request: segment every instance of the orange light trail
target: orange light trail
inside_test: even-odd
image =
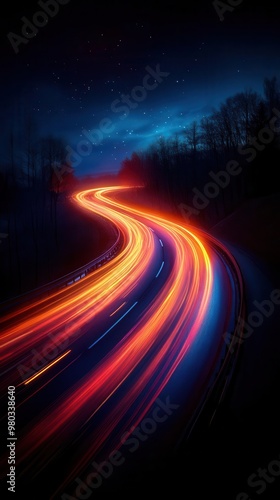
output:
[[[54,361],[51,363],[49,365],[38,372],[33,376],[26,380],[24,383],[26,385],[28,384],[38,377],[43,373],[49,369],[54,365],[57,363],[71,352],[71,350],[68,350],[62,355]]]
[[[41,470],[51,457],[56,454],[75,430],[83,426],[85,422],[93,422],[99,412],[109,408],[101,423],[90,431],[89,445],[65,479],[64,486],[96,455],[102,452],[114,436],[114,447],[118,445],[121,432],[126,431],[132,425],[136,426],[147,413],[156,399],[168,385],[179,367],[188,360],[191,350],[203,340],[211,312],[215,272],[213,251],[205,242],[205,236],[201,231],[187,228],[182,224],[146,210],[136,208],[116,200],[115,195],[129,188],[122,186],[114,186],[107,188],[89,189],[75,195],[74,200],[81,208],[113,222],[123,235],[124,245],[114,259],[73,285],[53,294],[44,300],[32,303],[2,318],[0,359],[9,376],[9,384],[19,384],[19,374],[14,368],[20,363],[31,367],[32,349],[41,352],[49,334],[56,335],[57,342],[63,339],[67,328],[68,350],[47,366],[25,381],[25,385],[36,379],[47,376],[49,370],[72,350],[72,343],[86,342],[87,353],[94,353],[97,342],[110,340],[109,348],[103,357],[61,394],[55,403],[46,408],[44,414],[34,417],[24,430],[22,438],[18,444],[18,460],[25,462],[27,471],[33,468]],[[161,283],[156,295],[142,306],[138,299],[138,292],[155,283]],[[133,315],[135,320],[132,327],[125,329],[121,338],[115,336],[116,327],[124,324]],[[94,325],[100,317],[107,317],[107,327],[100,331],[86,325]],[[205,373],[199,389],[204,387],[214,362],[210,359],[204,367]],[[225,294],[231,302],[232,294],[229,277]],[[229,314],[226,310],[220,317],[226,328]],[[2,384],[7,386],[6,377],[2,377]],[[113,324],[109,321],[112,316],[117,318]],[[118,404],[109,404],[118,397]],[[116,428],[120,429],[115,437],[114,433]]]
[[[111,317],[117,313],[126,303],[127,302],[123,302],[115,311],[110,314],[110,318]]]

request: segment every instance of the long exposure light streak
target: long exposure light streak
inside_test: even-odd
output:
[[[28,384],[38,377],[57,363],[71,352],[71,350],[68,350],[62,355],[54,361],[44,368],[42,369],[33,376],[26,380],[24,383],[26,385]]]
[[[128,310],[104,333],[87,348],[90,349],[95,345],[103,338],[127,315],[137,304],[137,302],[135,302]]]
[[[81,453],[77,452],[72,465],[57,486],[58,490],[65,487],[96,456],[102,456],[112,448],[120,446],[122,434],[129,428],[139,424],[162,392],[173,379],[179,366],[190,363],[190,369],[196,381],[194,401],[199,402],[221,348],[221,338],[232,316],[233,291],[230,277],[211,248],[204,233],[144,209],[139,209],[117,200],[116,196],[129,189],[123,185],[107,188],[90,189],[76,194],[73,199],[81,208],[113,222],[122,233],[124,243],[119,253],[108,263],[67,288],[17,309],[1,318],[1,346],[0,357],[2,369],[1,387],[13,384],[22,388],[18,395],[22,413],[33,398],[45,390],[46,378],[50,374],[50,383],[62,384],[63,390],[58,396],[55,391],[49,404],[40,399],[41,409],[26,421],[18,445],[18,462],[22,464],[23,478],[41,473],[49,462],[56,461],[68,442],[86,423],[88,427],[87,446]],[[34,353],[43,353],[50,334],[55,335],[56,345],[65,343],[65,348],[41,369],[34,369]],[[56,373],[56,366],[73,352],[81,352],[77,359],[82,363],[86,352],[93,356],[98,345],[103,355],[85,368],[73,363]],[[216,305],[215,294],[217,290],[226,305],[223,310],[217,309],[221,334],[211,333],[211,322],[216,328],[218,321],[212,314]],[[23,384],[18,369],[19,365],[35,371]],[[208,346],[194,365],[191,352],[204,343]],[[218,265],[223,276],[223,292],[219,291],[218,274]],[[215,346],[211,357],[207,355],[212,334]],[[194,375],[202,363],[203,367],[200,379]],[[145,300],[154,286],[156,291]],[[67,329],[67,343],[64,337]],[[32,391],[33,383],[37,387]]]

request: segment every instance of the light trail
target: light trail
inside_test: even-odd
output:
[[[111,317],[117,313],[126,303],[127,302],[123,302],[115,311],[110,314],[110,318]]]
[[[156,279],[158,277],[162,270],[164,265],[164,262],[162,262],[162,263],[159,270],[156,275]]]
[[[41,348],[50,332],[62,340],[67,326],[69,344],[74,341],[78,344],[88,332],[81,329],[107,312],[107,319],[116,314],[124,305],[124,297],[134,296],[147,283],[151,283],[154,278],[162,278],[161,288],[150,302],[144,306],[141,314],[137,315],[136,302],[102,333],[91,328],[89,350],[103,339],[112,336],[117,326],[124,325],[121,339],[111,343],[108,352],[79,379],[75,380],[44,413],[34,417],[26,427],[17,449],[18,461],[25,464],[24,474],[34,470],[40,471],[65,445],[67,439],[87,422],[92,422],[100,411],[104,412],[103,418],[96,428],[92,427],[87,438],[89,445],[70,470],[61,487],[66,487],[69,481],[95,457],[107,449],[119,447],[121,434],[132,425],[137,426],[172,379],[178,367],[187,362],[193,349],[204,339],[206,326],[210,321],[213,310],[213,297],[215,265],[203,233],[144,209],[129,206],[111,197],[129,188],[122,186],[115,186],[107,188],[90,189],[76,194],[74,200],[83,209],[103,217],[116,225],[124,236],[124,246],[114,259],[70,287],[47,298],[31,304],[2,319],[0,361],[5,368],[16,361],[29,364],[32,350]],[[209,359],[198,390],[204,388],[214,361]],[[229,305],[233,297],[229,278],[224,286]],[[231,314],[231,309],[221,313],[221,322],[225,328]],[[172,255],[168,269],[162,258],[164,240],[164,250]],[[135,319],[133,326],[126,330],[125,321],[133,314]],[[31,379],[47,375],[47,367]],[[13,371],[16,386],[18,374]],[[160,250],[156,234],[160,234]],[[4,376],[1,384],[7,384]],[[222,327],[220,336],[225,331]],[[58,359],[68,354],[69,350]]]
[[[128,314],[137,304],[137,302],[135,302],[118,320],[104,333],[87,348],[90,349],[94,346],[103,338]]]
[[[88,276],[68,289],[55,293],[45,301],[40,301],[37,308],[33,303],[0,320],[1,333],[1,343],[0,360],[1,364],[12,358],[23,356],[25,352],[34,348],[45,339],[47,333],[56,333],[63,338],[65,325],[73,324],[72,328],[67,328],[69,337],[74,336],[75,332],[107,307],[112,306],[118,298],[129,294],[136,287],[144,272],[148,268],[153,257],[154,240],[149,229],[145,227],[140,223],[129,220],[120,214],[114,213],[110,214],[110,210],[103,210],[99,207],[91,207],[106,218],[111,218],[126,235],[126,246],[113,262],[108,263],[96,272]],[[151,245],[149,253],[144,251],[147,244]],[[83,204],[88,208],[88,203]]]
[[[57,363],[71,352],[71,350],[68,350],[62,355],[54,361],[48,365],[44,368],[37,372],[36,375],[33,376],[27,379],[24,383],[26,385],[33,381],[35,379],[42,375],[42,374],[48,370]]]

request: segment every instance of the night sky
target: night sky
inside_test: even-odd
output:
[[[69,150],[76,153],[70,155],[77,176],[118,171],[122,160],[134,151],[143,151],[159,138],[183,134],[186,126],[194,120],[199,121],[228,97],[246,89],[252,89],[262,93],[264,77],[280,77],[280,51],[279,16],[271,1],[252,2],[232,0],[227,4],[237,5],[224,11],[222,21],[212,1],[185,2],[169,1],[165,3],[146,2],[94,2],[83,0],[64,0],[65,5],[59,5],[59,11],[43,26],[38,28],[35,36],[28,30],[29,39],[13,39],[14,47],[7,35],[11,33],[22,36],[23,16],[31,21],[34,15],[38,23],[44,24],[44,18],[35,16],[42,10],[40,2],[28,1],[19,6],[11,2],[1,14],[1,151],[2,163],[8,162],[8,138],[13,129],[19,151],[23,146],[27,123],[32,123],[38,138],[50,135],[63,139]]]

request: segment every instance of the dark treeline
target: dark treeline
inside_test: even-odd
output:
[[[28,123],[24,128],[24,136],[11,132],[8,145],[6,163],[0,165],[0,253],[1,299],[24,292],[54,278],[55,261],[60,251],[60,245],[63,235],[60,230],[60,222],[61,212],[59,201],[77,182],[73,168],[65,162],[65,145],[62,139],[51,137],[37,139],[36,134],[36,127]]]
[[[280,154],[279,144],[280,128],[280,87],[276,77],[264,79],[262,95],[250,89],[228,98],[208,116],[204,117],[200,122],[194,121],[188,125],[182,134],[167,139],[161,138],[144,152],[136,152],[122,162],[120,178],[145,185],[146,191],[159,199],[163,199],[179,214],[192,223],[197,223],[210,227],[230,213],[243,201],[252,197],[265,196],[279,191],[278,177],[276,172]]]
[[[193,223],[210,227],[230,213],[244,200],[279,192],[279,184],[276,172],[280,154],[280,83],[274,78],[264,80],[263,95],[247,90],[230,97],[209,115],[203,118],[200,122],[194,121],[185,128],[183,133],[167,139],[162,138],[156,142],[145,152],[136,152],[123,161],[119,175],[121,179],[143,184],[155,205],[162,206],[162,202],[178,215]],[[76,265],[73,261],[67,263],[67,256],[74,249],[73,240],[68,240],[76,216],[68,202],[66,207],[67,195],[79,182],[72,167],[66,163],[66,145],[62,139],[54,137],[37,138],[36,125],[26,119],[18,131],[11,131],[7,146],[6,162],[0,164],[0,262],[1,300],[28,290],[56,278],[58,272],[63,275]],[[79,219],[79,239],[80,243],[83,230]],[[68,244],[69,252],[64,252]]]

